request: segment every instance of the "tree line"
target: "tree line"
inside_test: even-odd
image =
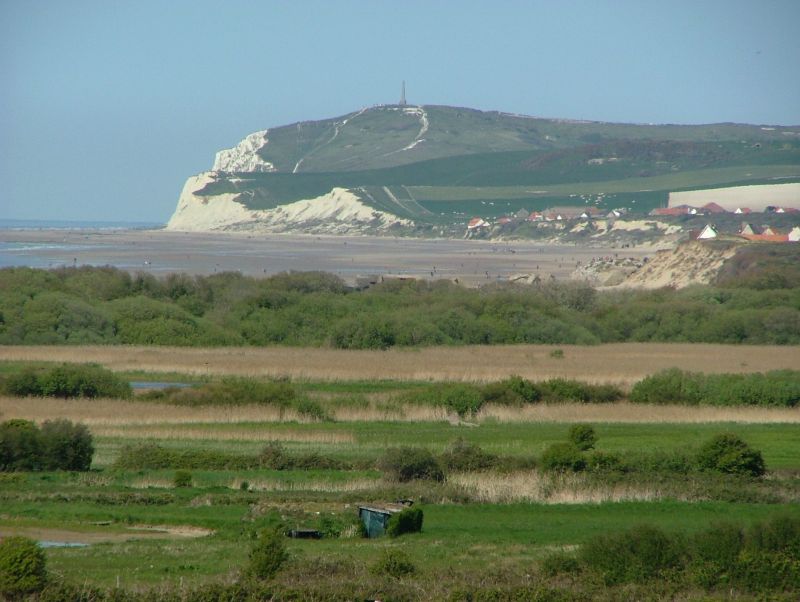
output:
[[[0,270],[0,344],[124,344],[198,346],[254,345],[327,346],[352,349],[384,349],[396,346],[483,344],[594,344],[612,342],[690,342],[800,345],[800,287],[755,288],[698,286],[680,290],[665,288],[652,291],[599,291],[585,284],[568,282],[533,285],[494,284],[473,290],[447,281],[389,281],[365,290],[354,290],[334,275],[320,272],[286,273],[258,279],[229,272],[204,277],[173,274],[161,279],[145,273],[131,274],[108,266],[53,269],[9,268]]]

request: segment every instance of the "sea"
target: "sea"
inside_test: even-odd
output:
[[[143,230],[164,227],[162,222],[97,221],[53,220],[29,220],[0,218],[0,231],[67,230],[71,231],[90,230]],[[38,267],[43,268],[56,267],[63,264],[40,254],[41,251],[58,251],[77,250],[84,247],[74,244],[58,244],[50,242],[22,241],[0,241],[0,268],[7,267]]]
[[[63,220],[32,220],[6,219],[0,218],[0,230],[48,230],[55,229],[78,230],[85,229],[89,230],[104,229],[148,229],[157,228],[165,225],[160,222],[139,222],[117,221],[85,221]]]

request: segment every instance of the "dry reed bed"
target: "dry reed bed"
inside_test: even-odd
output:
[[[190,407],[122,400],[64,400],[48,398],[24,398],[0,396],[0,419],[22,418],[39,422],[50,419],[61,418],[86,423],[96,435],[115,437],[151,437],[155,438],[260,441],[276,440],[321,443],[346,443],[354,441],[354,435],[343,431],[297,429],[272,431],[248,427],[234,428],[238,423],[293,423],[314,424],[314,420],[291,411],[283,411],[270,406],[214,406]],[[621,402],[606,404],[587,404],[571,403],[531,405],[519,408],[491,405],[482,409],[475,419],[464,422],[440,407],[405,405],[391,411],[381,408],[337,408],[330,411],[334,419],[343,423],[379,421],[427,422],[447,421],[454,423],[476,426],[487,419],[505,422],[549,422],[562,423],[585,422],[608,423],[707,423],[724,422],[766,424],[773,423],[800,423],[800,407],[788,408],[645,405]],[[226,425],[215,430],[211,425]]]
[[[474,501],[484,503],[511,503],[522,502],[552,504],[578,504],[631,501],[652,501],[663,498],[666,494],[655,487],[630,484],[604,484],[590,481],[582,474],[551,474],[534,471],[522,471],[508,474],[484,472],[455,473],[448,477],[448,484],[458,489]],[[378,490],[392,484],[381,479],[360,478],[342,481],[335,481],[317,478],[298,482],[278,479],[249,479],[233,478],[228,485],[229,489],[240,490],[245,482],[250,491],[273,492],[301,491],[335,493],[364,492]],[[172,480],[156,477],[142,477],[131,482],[130,487],[139,489],[158,488],[169,489],[174,487]]]
[[[525,471],[507,474],[485,473],[456,473],[448,477],[448,483],[462,488],[473,500],[486,503],[498,503],[529,502],[551,504],[579,504],[630,501],[652,501],[663,497],[663,493],[656,488],[625,484],[606,485],[589,481],[583,474],[547,474],[534,471]]]
[[[0,360],[95,362],[116,370],[136,370],[201,374],[261,376],[285,376],[323,380],[370,380],[374,379],[487,381],[500,379],[513,374],[536,380],[558,377],[576,378],[590,382],[629,385],[649,374],[670,367],[713,373],[726,372],[753,372],[800,366],[800,346],[755,346],[671,343],[623,343],[594,346],[541,345],[436,347],[379,351],[273,347],[188,348],[137,346],[0,346]],[[555,347],[564,350],[564,359],[549,357]]]

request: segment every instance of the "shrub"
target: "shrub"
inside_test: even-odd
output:
[[[0,424],[0,470],[6,471],[27,470],[39,470],[43,468],[42,447],[42,439],[40,430],[33,422],[21,419],[13,419]]]
[[[774,517],[766,522],[753,525],[747,533],[746,542],[747,547],[753,550],[785,553],[796,560],[800,560],[800,518],[782,515]]]
[[[130,398],[132,393],[129,383],[119,377],[109,370],[97,365],[64,364],[43,373],[39,376],[42,395],[47,396],[66,398],[84,397],[88,398],[107,397]]]
[[[612,385],[594,385],[569,379],[555,378],[539,383],[542,393],[542,400],[549,402],[570,402],[593,403],[607,403],[619,400],[623,395],[620,389]]]
[[[749,445],[736,435],[732,433],[723,433],[715,436],[702,447],[697,456],[697,464],[701,470],[711,470],[729,474],[735,474],[756,477],[762,476],[765,472],[765,466],[763,458],[760,452],[749,447]]]
[[[577,447],[580,451],[587,451],[594,448],[597,438],[594,428],[590,425],[586,424],[576,424],[571,426],[568,432],[568,440]]]
[[[33,396],[43,396],[42,390],[36,370],[27,368],[19,372],[8,376],[3,383],[3,391],[9,395],[22,397]]]
[[[402,482],[418,479],[431,480],[441,482],[445,480],[445,476],[438,462],[429,450],[422,448],[406,447],[388,449],[378,462],[378,468],[385,473],[390,479]]]
[[[599,535],[589,540],[580,550],[579,557],[588,568],[600,574],[607,585],[630,582],[643,583],[663,575],[665,571],[679,567],[681,559],[681,549],[676,541],[658,528],[642,524],[624,533]]]
[[[483,387],[481,391],[482,396],[485,403],[495,403],[505,405],[520,405],[524,403],[534,403],[540,400],[542,395],[541,391],[535,384],[530,381],[517,376],[512,376],[505,380],[488,384]]]
[[[793,558],[785,554],[765,551],[757,552],[745,549],[740,555],[732,572],[732,581],[751,591],[778,591],[795,592],[800,591],[800,559]]]
[[[542,456],[541,465],[545,470],[565,472],[569,471],[578,472],[586,468],[586,459],[578,448],[572,443],[555,443],[546,449]]]
[[[620,471],[625,472],[629,469],[619,456],[605,452],[595,451],[587,457],[587,468],[592,471],[597,472],[603,472]]]
[[[46,560],[44,552],[35,541],[25,537],[13,536],[0,540],[0,593],[5,597],[12,599],[31,593],[39,591],[44,587],[47,579]]]
[[[27,369],[7,377],[3,385],[3,391],[10,395],[23,396],[45,396],[65,398],[83,397],[87,398],[106,397],[129,398],[132,394],[129,383],[109,370],[94,364],[65,364],[48,369]]]
[[[193,482],[192,475],[189,471],[179,470],[175,472],[173,479],[173,483],[174,487],[179,488],[188,488],[192,487]]]
[[[580,564],[578,560],[574,555],[563,552],[558,552],[547,556],[542,559],[540,566],[543,573],[550,578],[561,574],[572,574],[577,573],[580,569]]]
[[[471,471],[484,470],[496,466],[498,462],[497,456],[484,452],[478,445],[459,438],[451,444],[441,457],[442,464],[449,470],[462,471]]]
[[[318,421],[326,421],[332,419],[321,405],[317,401],[309,399],[300,399],[295,406],[298,413],[302,416]]]
[[[440,404],[455,412],[461,417],[471,416],[476,414],[481,408],[483,404],[483,397],[475,387],[467,385],[450,385],[444,389],[440,400]]]
[[[699,403],[701,398],[700,385],[700,379],[689,373],[676,368],[672,368],[644,378],[634,385],[629,397],[632,402],[658,404],[671,404],[676,403],[694,404]]]
[[[261,451],[258,457],[260,467],[276,470],[284,470],[290,468],[291,462],[282,445],[277,442],[268,442]]]
[[[429,386],[407,393],[400,397],[400,402],[438,406],[442,406],[462,417],[473,415],[479,411],[485,401],[481,390],[476,386],[460,383],[443,383]]]
[[[288,557],[283,535],[277,531],[268,531],[261,533],[257,541],[251,548],[249,555],[249,561],[246,572],[249,576],[261,580],[268,580],[276,575]]]
[[[43,466],[47,470],[86,471],[90,468],[94,451],[92,435],[84,424],[75,424],[68,420],[58,419],[60,420],[46,421],[41,426]]]
[[[389,520],[386,532],[390,537],[396,537],[408,533],[414,533],[421,532],[423,523],[423,512],[421,508],[415,507],[410,507],[392,515]]]
[[[386,549],[382,553],[375,565],[371,569],[374,574],[379,575],[387,575],[394,578],[400,578],[412,574],[416,572],[416,567],[411,561],[407,554],[401,550]]]
[[[139,399],[186,406],[231,405],[245,405],[252,404],[277,406],[281,408],[289,407],[296,398],[296,392],[291,383],[280,381],[260,381],[256,379],[240,377],[225,377],[221,381],[208,383],[199,386],[182,388],[174,387],[147,392]]]
[[[690,562],[690,572],[701,586],[708,588],[716,585],[730,578],[730,573],[734,568],[744,543],[743,531],[738,527],[731,524],[718,524],[696,534],[688,542]]]

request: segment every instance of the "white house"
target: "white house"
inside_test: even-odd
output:
[[[711,224],[707,224],[704,228],[700,233],[697,238],[699,240],[705,240],[714,239],[718,237],[718,233],[715,228]]]

